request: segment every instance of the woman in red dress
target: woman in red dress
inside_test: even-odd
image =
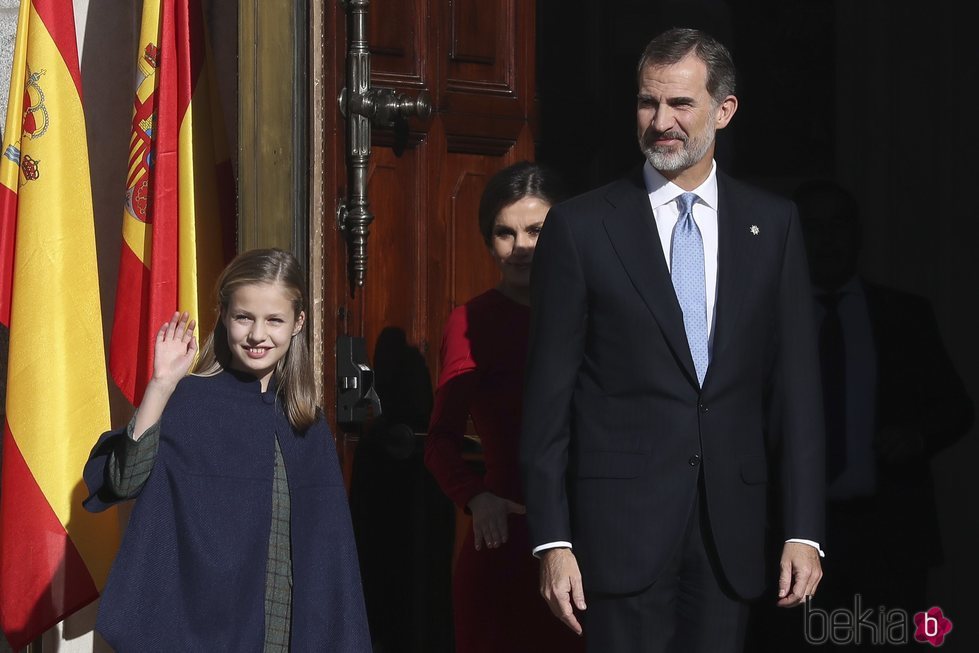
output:
[[[461,548],[453,575],[453,601],[456,653],[535,653],[584,651],[583,641],[551,615],[538,590],[538,562],[531,554],[520,477],[518,455],[524,371],[529,331],[529,288],[531,263],[536,240],[550,206],[565,196],[558,178],[536,164],[521,162],[499,171],[489,182],[480,201],[479,226],[489,252],[502,270],[498,286],[479,295],[450,313],[443,335],[440,374],[431,421],[425,444],[425,463],[447,496],[459,507],[472,515],[472,527]],[[464,433],[470,416],[480,439],[486,472],[480,475],[463,458]]]

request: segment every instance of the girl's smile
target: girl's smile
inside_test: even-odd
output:
[[[292,337],[301,331],[305,318],[304,311],[295,316],[293,305],[293,297],[281,284],[247,284],[235,290],[222,318],[228,334],[228,345],[232,355],[232,368],[251,374],[260,380],[264,391],[280,360],[284,358],[289,349]]]

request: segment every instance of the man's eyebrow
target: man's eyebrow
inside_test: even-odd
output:
[[[696,102],[695,98],[688,96],[683,96],[669,97],[661,100],[652,95],[641,93],[637,93],[637,100],[641,101],[660,102],[664,102],[668,104],[691,104]]]

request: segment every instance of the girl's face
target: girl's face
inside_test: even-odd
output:
[[[550,205],[545,200],[527,196],[503,208],[497,216],[493,226],[492,235],[489,248],[501,271],[504,284],[513,288],[522,289],[529,287],[531,265],[536,242]]]
[[[222,318],[228,337],[228,344],[232,355],[231,368],[253,375],[261,381],[261,387],[264,392],[278,362],[287,354],[293,337],[301,331],[305,320],[304,311],[295,316],[290,294],[281,284],[249,284],[234,290]]]

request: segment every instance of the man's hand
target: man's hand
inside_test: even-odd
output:
[[[808,544],[796,542],[786,542],[783,548],[780,566],[778,597],[777,606],[782,607],[791,607],[804,603],[806,596],[814,595],[822,575],[822,571],[818,552],[816,548]]]
[[[472,521],[475,548],[478,552],[484,544],[487,548],[496,549],[508,541],[508,514],[525,514],[526,510],[524,506],[486,491],[477,495],[470,500],[467,505],[472,515]]]
[[[553,614],[578,635],[582,635],[582,628],[574,614],[573,607],[584,612],[586,608],[581,576],[576,559],[569,548],[552,548],[541,553],[540,570],[540,592],[546,601]]]

